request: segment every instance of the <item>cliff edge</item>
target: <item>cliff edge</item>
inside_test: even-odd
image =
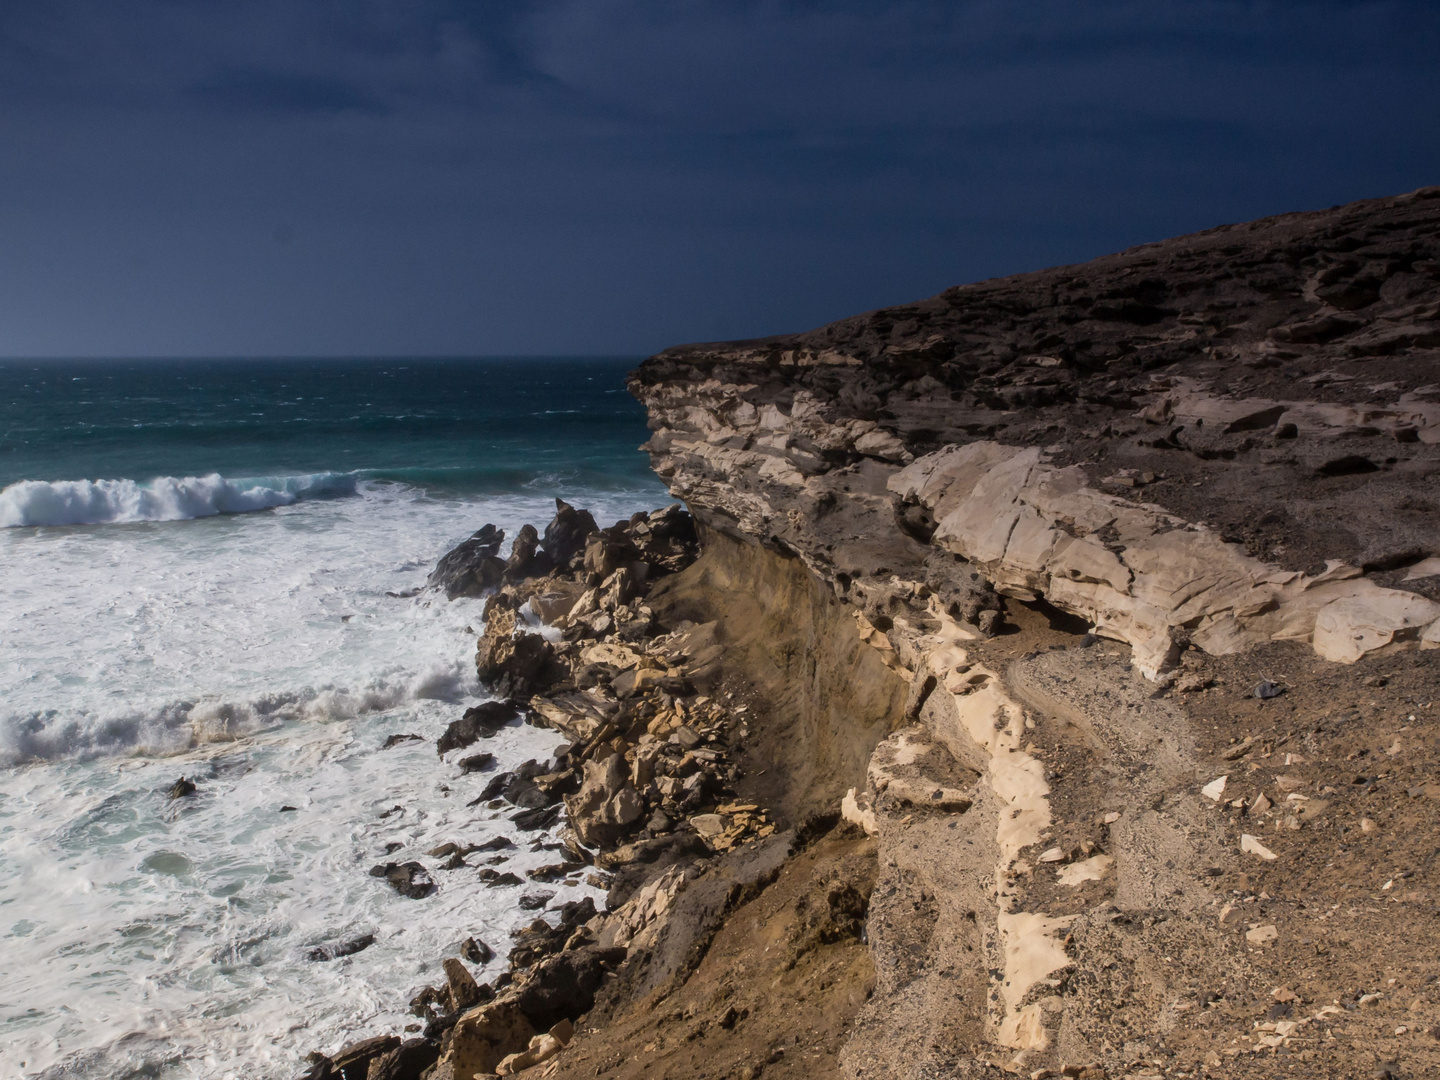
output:
[[[761,793],[793,816],[830,805],[874,839],[878,867],[865,926],[874,986],[835,1039],[833,1068],[846,1076],[1267,1075],[1291,1065],[1311,1076],[1414,1075],[1439,1067],[1432,869],[1440,795],[1434,699],[1440,627],[1440,187],[1402,196],[1219,228],[1076,265],[971,285],[797,335],[673,348],[643,363],[630,384],[651,415],[653,466],[700,523],[705,556],[651,602],[720,625],[731,667],[789,695],[761,705],[752,728],[786,725],[775,745],[786,775]]]

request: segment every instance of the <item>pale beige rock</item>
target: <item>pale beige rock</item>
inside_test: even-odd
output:
[[[1266,861],[1273,861],[1278,857],[1254,836],[1249,834],[1242,834],[1240,845],[1241,852],[1252,854]]]
[[[1079,886],[1085,882],[1102,880],[1115,864],[1112,856],[1101,854],[1061,867],[1057,872],[1056,878],[1059,884],[1067,886]]]
[[[1228,777],[1226,776],[1221,776],[1202,787],[1201,792],[1204,796],[1214,802],[1219,802],[1225,789]]]
[[[973,562],[1003,591],[1022,596],[1041,596],[1092,623],[1097,634],[1130,643],[1139,669],[1153,679],[1175,656],[1174,634],[1183,626],[1190,641],[1213,654],[1228,653],[1270,639],[1308,639],[1323,658],[1348,663],[1395,642],[1440,642],[1440,605],[1405,591],[1381,588],[1360,576],[1358,569],[1334,563],[1315,577],[1279,569],[1247,556],[1241,548],[1157,508],[1128,501],[1092,488],[1080,468],[1052,468],[1039,448],[1016,449],[987,441],[944,449],[918,459],[889,478],[889,488],[902,498],[928,507],[938,521],[933,542]],[[1113,549],[1097,537],[1102,528],[1118,536]]]
[[[1253,945],[1264,945],[1272,943],[1279,938],[1279,931],[1274,925],[1264,924],[1253,928],[1247,931],[1245,935],[1247,941]]]
[[[841,815],[844,820],[863,829],[869,835],[876,835],[879,829],[871,798],[867,792],[858,792],[852,786],[843,798],[841,804]]]
[[[447,1057],[455,1077],[468,1079],[478,1073],[493,1073],[500,1060],[510,1052],[509,1047],[525,1045],[535,1034],[533,1027],[512,1002],[491,1002],[477,1007],[464,1014],[456,1023]]]

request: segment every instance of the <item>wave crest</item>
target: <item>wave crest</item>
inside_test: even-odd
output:
[[[0,490],[0,527],[100,524],[182,520],[270,509],[308,498],[345,496],[356,494],[355,474],[328,472],[293,476],[228,479],[216,473],[200,477],[159,477],[144,483],[129,479],[52,481],[21,480]]]
[[[61,714],[57,709],[25,716],[0,714],[0,768],[64,759],[86,760],[121,755],[162,757],[185,753],[206,744],[238,741],[281,723],[346,721],[410,706],[422,700],[464,704],[482,693],[468,660],[374,678],[354,687],[323,686],[269,693],[248,699],[209,697],[196,701],[174,701],[115,715]]]

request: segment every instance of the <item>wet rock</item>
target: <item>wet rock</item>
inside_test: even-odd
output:
[[[329,961],[357,953],[367,948],[374,943],[376,937],[372,934],[365,934],[338,942],[315,947],[309,950],[306,955],[307,959],[313,962],[320,962]]]
[[[554,892],[523,893],[518,902],[518,906],[523,910],[542,910],[555,897]]]
[[[487,887],[494,888],[514,886],[523,884],[523,880],[513,873],[507,872],[502,874],[498,874],[493,877],[486,880]],[[485,876],[483,870],[481,874],[482,880]]]
[[[172,801],[192,795],[197,791],[197,785],[182,775],[168,790],[167,798]]]
[[[539,534],[533,525],[526,524],[520,530],[513,543],[511,553],[505,564],[503,579],[513,582],[546,574],[554,569],[554,559],[546,552],[541,550]]]
[[[467,960],[474,964],[481,965],[489,962],[493,957],[493,950],[482,940],[475,937],[469,937],[460,945],[460,954]]]
[[[452,1011],[462,1011],[480,1003],[481,997],[477,983],[473,977],[460,961],[453,958],[447,958],[441,963],[447,979],[447,990]]]
[[[437,742],[437,751],[442,756],[452,750],[468,746],[482,738],[492,738],[505,726],[519,719],[522,711],[511,701],[490,701],[467,709],[460,719],[451,723]]]
[[[541,546],[557,567],[567,567],[578,553],[582,552],[589,537],[599,530],[589,511],[579,510],[556,498],[556,514],[545,530]]]
[[[365,1080],[418,1080],[439,1058],[439,1047],[437,1043],[422,1038],[406,1040],[399,1046],[375,1057],[369,1062]]]
[[[526,831],[535,831],[548,828],[557,822],[562,808],[562,804],[556,804],[551,806],[528,810],[513,815],[510,820],[519,828]]]
[[[419,899],[430,895],[435,889],[435,885],[428,872],[420,863],[411,861],[401,864],[387,863],[373,867],[369,876],[383,878],[399,893],[413,899]]]
[[[497,556],[504,537],[504,531],[488,523],[462,543],[442,557],[428,579],[429,584],[444,591],[448,599],[480,595],[499,584],[507,565]]]
[[[359,1041],[348,1045],[331,1059],[331,1075],[343,1078],[343,1080],[366,1080],[369,1066],[373,1060],[401,1046],[401,1038],[391,1035],[385,1035]]]
[[[464,774],[468,774],[489,769],[494,765],[496,760],[494,755],[490,753],[479,753],[459,759],[458,764]]]
[[[418,735],[406,733],[407,734],[392,734],[386,740],[382,748],[387,750],[402,743],[414,741],[423,741],[422,737]]]

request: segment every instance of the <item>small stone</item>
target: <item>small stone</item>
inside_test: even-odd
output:
[[[1112,811],[1105,814],[1102,819],[1104,824],[1109,825],[1119,821],[1122,815],[1118,812]]]
[[[1252,691],[1252,696],[1257,699],[1266,700],[1279,696],[1283,692],[1281,687],[1269,680],[1263,680],[1256,684]]]
[[[1379,826],[1371,819],[1367,817],[1363,817],[1360,822],[1360,827],[1362,832],[1367,834],[1375,832]]]
[[[1039,856],[1037,861],[1041,863],[1053,863],[1065,861],[1066,853],[1062,848],[1056,847],[1052,847],[1044,852]]]
[[[1242,919],[1244,913],[1240,906],[1232,903],[1226,903],[1221,909],[1219,916],[1219,922],[1224,926],[1233,926],[1238,924]]]

